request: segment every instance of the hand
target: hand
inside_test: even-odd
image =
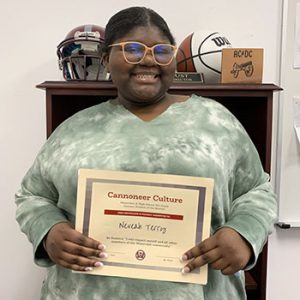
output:
[[[183,269],[183,273],[187,273],[198,267],[200,267],[208,263],[210,264],[213,269],[220,270],[225,275],[231,275],[244,268],[248,263],[252,255],[252,249],[250,245],[239,233],[232,229],[224,227],[220,229],[212,236],[191,249],[184,254],[182,258],[183,261],[192,259]]]
[[[45,248],[51,260],[57,264],[76,271],[91,271],[93,267],[99,267],[104,265],[101,261],[91,257],[107,258],[107,254],[104,252],[105,246],[99,242],[82,234],[74,229],[72,225],[68,223],[58,223],[52,227],[49,231],[44,243]]]

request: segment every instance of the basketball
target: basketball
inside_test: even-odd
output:
[[[183,40],[179,46],[176,54],[177,68],[177,72],[194,72],[203,73],[205,83],[219,83],[221,76],[221,70],[222,48],[231,48],[232,46],[226,37],[222,34],[218,32],[206,31],[197,31],[190,34]]]

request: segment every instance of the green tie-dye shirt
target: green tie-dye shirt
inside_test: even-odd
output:
[[[42,250],[41,242],[48,231],[54,224],[67,220],[73,223],[76,204],[77,174],[78,168],[87,168],[187,175],[215,178],[213,202],[211,233],[223,226],[231,227],[237,231],[252,245],[254,258],[248,268],[253,266],[273,226],[276,216],[276,200],[270,184],[268,175],[264,173],[258,154],[248,135],[234,116],[218,102],[193,95],[187,101],[173,104],[163,113],[151,121],[143,121],[120,105],[115,105],[109,101],[81,111],[62,123],[50,137],[38,155],[33,165],[23,179],[21,189],[16,195],[17,219],[21,228],[33,245],[35,262],[41,266],[48,267],[47,275],[42,288],[41,299],[54,300],[126,299],[131,300],[159,300],[193,299],[226,300],[245,299],[244,272],[225,277],[220,271],[209,268],[208,284],[204,286],[191,284],[109,277],[74,273],[70,270],[53,264]]]

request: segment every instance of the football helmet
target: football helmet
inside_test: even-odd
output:
[[[59,60],[59,68],[63,71],[63,75],[66,80],[104,80],[106,76],[104,66],[102,63],[102,46],[104,41],[105,31],[103,27],[95,25],[82,25],[75,28],[68,33],[65,38],[57,47],[57,53]]]

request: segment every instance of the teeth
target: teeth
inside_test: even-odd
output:
[[[155,78],[155,75],[151,74],[137,74],[136,77],[140,79],[150,79]]]

